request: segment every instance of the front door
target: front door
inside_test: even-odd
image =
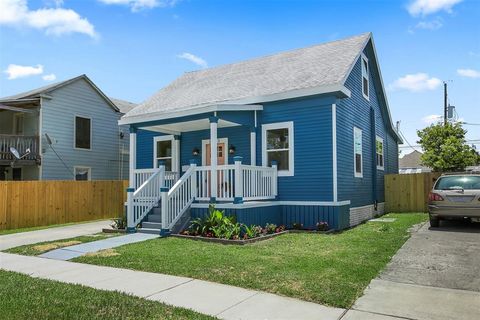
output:
[[[225,182],[224,175],[223,171],[219,170],[217,173],[217,190],[219,195],[222,195],[225,188],[229,188],[227,182]],[[217,165],[225,165],[226,159],[225,150],[226,144],[218,142],[217,147],[218,152],[217,153]],[[206,166],[211,166],[211,146],[208,142],[205,147],[205,160]],[[204,182],[208,183],[208,192],[211,196],[211,186],[208,182],[210,181],[210,173],[208,179]],[[217,197],[217,195],[214,196]]]

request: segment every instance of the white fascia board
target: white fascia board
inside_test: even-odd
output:
[[[351,97],[351,91],[342,84],[335,84],[333,85],[322,86],[316,87],[293,90],[267,95],[250,97],[241,99],[227,101],[221,104],[205,105],[186,110],[175,110],[167,112],[157,112],[133,116],[124,116],[119,121],[120,125],[140,123],[143,122],[161,120],[209,112],[226,111],[260,111],[264,109],[261,103],[283,100],[305,97],[330,93],[335,93],[340,98]]]
[[[233,104],[214,104],[204,105],[197,107],[185,110],[174,110],[166,112],[158,112],[139,115],[133,116],[124,116],[118,121],[119,125],[123,125],[140,123],[145,122],[175,118],[199,114],[203,113],[223,111],[254,111],[263,110],[263,105],[251,105],[237,104],[231,103]]]

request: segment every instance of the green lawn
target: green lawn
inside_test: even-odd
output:
[[[413,225],[427,220],[427,214],[389,214],[384,217],[392,217],[397,219],[394,223],[369,222],[352,229],[333,234],[286,234],[273,239],[244,246],[231,246],[174,238],[157,239],[115,248],[119,255],[107,257],[94,256],[77,258],[73,261],[184,276],[264,291],[338,307],[350,307],[373,278],[377,276],[397,251],[409,237],[408,229]]]
[[[56,249],[89,242],[96,241],[117,236],[121,234],[108,233],[99,233],[97,234],[81,236],[73,238],[51,241],[38,243],[27,245],[17,247],[6,250],[5,252],[17,254],[33,256],[38,255]]]
[[[35,278],[12,272],[0,271],[0,319],[56,319],[149,319],[215,319],[186,309],[172,307],[156,302],[124,294],[94,289],[78,285],[66,284],[54,281]]]

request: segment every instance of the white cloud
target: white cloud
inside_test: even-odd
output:
[[[54,74],[50,74],[42,76],[42,79],[46,81],[52,81],[56,80],[56,75]]]
[[[440,86],[442,82],[439,78],[431,77],[425,73],[417,73],[415,74],[409,74],[394,81],[389,87],[390,89],[394,90],[398,89],[402,89],[414,92],[419,92],[429,90],[433,90]]]
[[[464,0],[413,0],[407,7],[408,12],[413,16],[420,16],[418,15],[424,16],[440,11],[445,11],[451,14],[453,6],[463,1]]]
[[[103,3],[109,5],[122,5],[129,6],[132,12],[137,12],[146,9],[151,9],[157,7],[161,7],[174,6],[179,0],[97,0]]]
[[[480,78],[480,71],[475,70],[471,69],[458,69],[457,72],[460,76],[472,78]]]
[[[86,18],[82,18],[78,13],[70,9],[58,8],[45,8],[34,10],[28,8],[26,0],[2,0],[0,3],[0,24],[19,27],[29,27],[45,31],[47,35],[54,35],[59,36],[64,34],[79,33],[85,34],[93,38],[99,37],[95,31],[94,27]]]
[[[14,64],[10,64],[4,72],[8,75],[8,79],[11,80],[19,78],[30,77],[28,76],[38,75],[43,73],[43,67],[42,65],[32,66],[23,66]]]
[[[443,116],[435,114],[431,114],[433,115],[429,115],[422,118],[423,122],[430,124],[442,121],[443,117]]]
[[[197,65],[203,68],[207,68],[208,66],[207,62],[203,59],[190,53],[189,53],[186,52],[176,56],[179,58],[185,59],[192,62]]]
[[[436,19],[431,21],[421,21],[416,24],[415,28],[418,29],[432,30],[436,30],[440,29],[443,25],[443,23],[441,19],[439,18]]]

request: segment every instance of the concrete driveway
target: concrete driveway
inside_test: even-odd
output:
[[[444,221],[439,228],[429,228],[429,222],[423,225],[413,232],[412,236],[397,253],[382,274],[371,282],[364,295],[355,304],[343,319],[393,319],[397,318],[418,319],[478,319],[480,312],[480,224],[471,224],[460,222]]]

